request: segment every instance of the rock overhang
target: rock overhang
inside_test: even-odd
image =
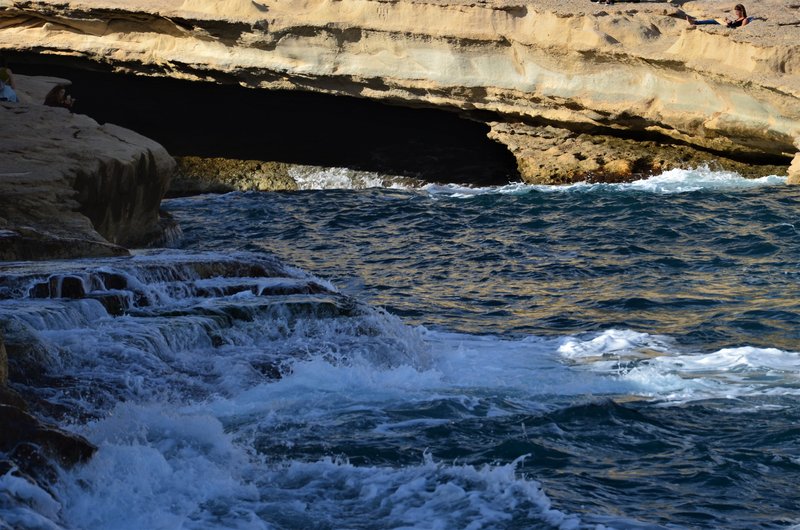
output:
[[[108,64],[119,71],[228,83],[264,89],[292,89],[350,95],[408,105],[490,111],[504,126],[493,138],[502,142],[517,123],[527,136],[538,127],[557,127],[574,134],[597,134],[629,138],[658,134],[667,145],[673,142],[744,162],[768,159],[787,166],[797,151],[794,145],[800,135],[800,56],[798,11],[772,0],[756,6],[766,16],[741,29],[690,27],[679,8],[667,3],[626,3],[609,6],[580,1],[352,0],[285,0],[206,2],[199,0],[106,0],[95,2],[6,2],[0,10],[0,33],[10,49],[72,55]],[[546,180],[533,169],[545,155],[540,149],[516,150],[524,178]],[[720,4],[688,1],[681,8],[692,15],[714,15]],[[614,160],[614,153],[588,155],[600,159],[594,170]]]

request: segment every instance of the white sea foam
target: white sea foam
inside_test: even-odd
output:
[[[362,171],[339,167],[324,167],[295,165],[289,169],[289,175],[295,180],[300,190],[362,189],[383,187],[384,188],[409,189],[419,187],[421,183],[417,180],[405,177],[386,175],[374,172]]]
[[[705,166],[690,170],[676,169],[667,171],[660,175],[626,184],[616,185],[620,187],[657,193],[681,193],[695,191],[703,189],[714,189],[718,190],[733,189],[755,188],[759,187],[781,185],[786,183],[786,177],[776,176],[766,176],[758,178],[745,178],[734,172],[714,171]]]
[[[78,405],[98,420],[72,427],[100,447],[91,461],[66,473],[53,499],[29,484],[26,490],[7,475],[0,480],[0,493],[22,501],[13,511],[22,528],[157,529],[165,528],[311,528],[322,522],[334,527],[441,528],[481,528],[541,526],[567,529],[587,526],[577,517],[554,508],[536,481],[518,474],[518,463],[476,466],[437,462],[441,455],[419,453],[419,463],[380,466],[358,465],[326,457],[325,448],[339,439],[360,441],[412,437],[425,428],[445,427],[450,421],[537,414],[601,396],[645,396],[666,402],[798,390],[800,354],[772,349],[732,348],[706,354],[680,351],[670,338],[619,329],[584,337],[510,339],[439,332],[409,327],[384,311],[363,311],[339,317],[295,314],[279,309],[290,301],[278,297],[275,311],[250,311],[260,297],[240,292],[201,299],[188,288],[170,296],[155,296],[139,316],[110,317],[95,301],[15,301],[17,314],[60,358],[59,373],[79,385],[72,394],[55,389],[51,398]],[[195,287],[222,292],[238,280],[189,278]],[[283,363],[279,379],[264,376],[256,367],[263,361]],[[244,317],[225,327],[216,319],[232,306]],[[302,277],[299,272],[286,279],[264,281],[266,286]],[[410,418],[404,411],[434,410]],[[154,257],[130,259],[151,265]]]
[[[88,463],[69,472],[59,484],[60,495],[64,500],[63,518],[69,528],[115,529],[124,530],[184,528],[216,528],[265,529],[271,527],[254,515],[260,492],[244,475],[257,465],[242,447],[236,445],[215,417],[199,414],[188,415],[173,411],[169,405],[140,406],[120,403],[108,418],[85,426],[84,433],[99,446],[97,453]]]
[[[25,529],[38,529],[47,530],[59,528],[54,522],[58,517],[62,505],[45,490],[23,478],[15,475],[14,468],[0,477],[0,524],[5,522],[14,528]]]
[[[62,515],[69,527],[105,528],[296,528],[316,526],[320,521],[330,521],[336,527],[375,526],[397,528],[491,528],[513,523],[568,529],[580,527],[579,518],[554,509],[536,481],[517,475],[516,463],[494,466],[445,465],[420,451],[421,464],[397,467],[357,466],[327,458],[309,462],[294,460],[272,463],[252,453],[252,432],[266,432],[288,447],[302,442],[308,427],[321,432],[335,432],[342,413],[362,412],[381,416],[385,407],[420,406],[429,401],[447,399],[474,408],[503,389],[511,393],[520,385],[528,392],[575,392],[566,380],[569,370],[547,353],[551,342],[538,340],[502,341],[495,338],[423,332],[426,341],[431,341],[432,368],[422,369],[409,365],[386,367],[367,362],[332,363],[320,357],[296,362],[291,373],[279,381],[249,386],[243,378],[228,396],[180,405],[119,403],[106,418],[88,424],[81,431],[100,447],[92,461],[68,473],[60,494],[66,504]],[[393,431],[420,427],[413,422],[376,422],[372,433],[390,436]],[[502,359],[491,374],[485,369],[496,355]],[[166,381],[155,378],[144,384],[161,387]],[[535,405],[518,400],[517,405],[535,410]],[[579,374],[581,379],[604,378],[591,374]],[[484,393],[474,387],[479,380]]]
[[[89,425],[86,433],[100,445],[97,455],[87,464],[67,473],[58,490],[65,503],[61,517],[67,528],[119,529],[218,528],[257,529],[318,527],[324,521],[336,528],[363,527],[390,528],[461,528],[486,529],[511,524],[541,526],[568,530],[580,527],[580,519],[553,508],[538,482],[519,475],[517,467],[521,459],[505,465],[476,466],[441,463],[419,448],[419,464],[399,467],[355,466],[344,460],[327,457],[314,461],[286,461],[270,463],[241,448],[212,416],[174,411],[156,405],[144,407],[120,404],[110,418]]]
[[[637,353],[646,348],[654,351],[667,352],[671,341],[666,337],[624,330],[610,329],[588,340],[583,340],[572,337],[565,338],[558,348],[559,354],[566,358],[573,359],[592,357],[605,357],[611,355],[618,357],[630,353]]]
[[[346,462],[329,459],[310,463],[292,462],[270,476],[267,493],[273,499],[267,507],[274,513],[283,512],[281,518],[286,527],[301,528],[320,520],[341,520],[339,527],[414,528],[442,529],[459,528],[475,530],[510,526],[529,527],[536,526],[568,530],[580,527],[580,518],[552,508],[551,503],[537,482],[517,475],[517,461],[499,466],[446,465],[435,461],[428,453],[421,453],[421,464],[408,466],[399,469],[376,467],[356,467]],[[315,503],[298,502],[299,493],[306,493],[305,498],[320,498],[314,492],[331,492]]]
[[[433,184],[424,186],[423,189],[433,196],[438,196],[467,199],[477,196],[489,194],[520,195],[532,192],[549,193],[582,193],[602,191],[614,191],[621,192],[634,191],[664,194],[684,193],[702,190],[733,190],[782,185],[786,183],[786,177],[773,175],[756,178],[746,178],[734,172],[714,171],[705,166],[692,169],[674,169],[655,176],[626,183],[590,183],[582,182],[565,185],[538,185],[515,183],[500,186],[480,187],[471,187],[454,184],[443,185]]]
[[[592,337],[581,338],[571,337],[564,339],[558,351],[561,356],[593,372],[608,374],[639,385],[644,395],[677,402],[713,398],[723,398],[760,395],[800,395],[800,353],[772,348],[739,347],[727,348],[712,352],[682,352],[669,338],[626,330],[611,329]]]

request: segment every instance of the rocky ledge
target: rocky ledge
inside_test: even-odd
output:
[[[594,176],[613,179],[713,160],[723,169],[750,168],[751,173],[769,174],[775,166],[800,178],[800,18],[798,6],[770,0],[747,6],[755,19],[739,30],[718,26],[691,27],[685,15],[721,18],[733,6],[708,0],[674,3],[650,2],[603,5],[583,0],[249,0],[124,0],[20,1],[0,0],[0,33],[4,47],[23,52],[88,59],[122,72],[241,85],[259,89],[290,89],[349,95],[407,105],[450,109],[492,125],[492,138],[510,147],[525,181],[557,182]]]
[[[159,216],[159,207],[175,165],[174,160],[160,145],[132,131],[110,124],[100,125],[89,117],[72,113],[64,108],[49,107],[41,104],[48,89],[57,84],[66,84],[65,79],[18,77],[18,85],[25,88],[20,93],[21,103],[0,103],[0,138],[3,144],[3,163],[0,169],[0,260],[20,260],[123,255],[128,253],[124,246],[140,246],[161,239],[169,222]]]

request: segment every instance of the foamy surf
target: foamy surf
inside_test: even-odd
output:
[[[608,330],[590,338],[566,338],[557,350],[562,357],[593,372],[616,376],[620,379],[641,385],[641,390],[649,397],[677,403],[708,399],[727,399],[751,396],[788,396],[800,394],[800,353],[772,348],[743,347],[725,348],[710,352],[686,352],[667,337],[624,330]]]
[[[562,185],[539,185],[519,183],[510,183],[506,185],[485,187],[472,187],[454,184],[428,184],[422,188],[434,197],[439,196],[466,199],[477,196],[490,194],[519,195],[533,192],[548,193],[588,193],[601,191],[626,192],[642,192],[660,194],[673,194],[686,193],[704,190],[717,190],[722,191],[784,185],[788,177],[774,175],[757,178],[746,178],[734,172],[715,171],[707,167],[700,167],[692,169],[673,169],[658,175],[625,183],[590,183],[584,182]]]
[[[322,281],[268,257],[246,254],[187,254],[146,252],[132,258],[70,262],[49,270],[35,263],[12,266],[3,289],[23,296],[2,301],[0,308],[35,339],[65,382],[63,387],[40,389],[42,396],[94,419],[65,427],[88,438],[100,449],[88,463],[65,472],[51,493],[6,473],[0,485],[0,493],[13,507],[7,517],[20,528],[164,529],[171,528],[335,528],[367,526],[394,528],[489,528],[511,526],[569,529],[585,527],[578,516],[554,507],[536,480],[518,473],[520,454],[509,464],[444,463],[438,449],[411,446],[383,464],[353,463],[339,454],[363,443],[379,452],[432,429],[449,429],[453,422],[495,421],[525,413],[539,416],[590,396],[634,393],[638,385],[612,376],[577,370],[555,355],[557,340],[534,337],[519,340],[439,332],[406,325],[385,312],[348,301]]]
[[[582,527],[579,517],[555,509],[537,481],[519,475],[517,468],[521,458],[509,464],[475,466],[440,462],[422,448],[414,452],[418,463],[400,467],[352,465],[346,458],[325,457],[315,461],[285,460],[276,462],[267,455],[259,456],[238,445],[243,436],[226,434],[217,420],[206,416],[184,415],[154,407],[119,406],[115,416],[92,424],[87,431],[101,446],[96,456],[85,466],[65,474],[58,492],[64,503],[59,524],[66,528],[120,529],[215,528],[259,529],[274,528],[459,528],[485,529],[517,525],[568,530]]]
[[[422,180],[395,175],[387,175],[375,172],[355,170],[341,167],[326,167],[294,165],[289,168],[289,174],[294,180],[300,190],[360,190],[372,188],[411,189],[417,188],[423,185]]]
[[[767,520],[777,529],[796,522],[797,434],[797,302],[791,295],[798,247],[792,214],[798,198],[794,189],[722,174],[698,193],[680,193],[697,183],[680,173],[664,192],[636,190],[632,185],[579,185],[538,190],[519,184],[501,188],[386,191],[279,194],[242,193],[168,201],[166,207],[183,220],[185,247],[209,252],[147,252],[129,259],[13,265],[0,280],[0,312],[29,327],[60,379],[35,391],[75,419],[61,426],[89,437],[100,448],[94,460],[68,471],[58,487],[22,490],[7,473],[0,487],[0,510],[11,510],[22,528],[246,528],[622,528],[753,528]],[[345,290],[260,254],[235,252],[263,248],[349,288]],[[473,200],[448,200],[451,191],[497,195]],[[730,192],[725,182],[757,187]],[[388,310],[367,307],[365,298]]]

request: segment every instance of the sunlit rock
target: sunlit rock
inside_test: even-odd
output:
[[[47,1],[7,4],[0,11],[4,47],[54,56],[66,55],[107,64],[121,72],[228,83],[262,89],[289,89],[350,95],[408,105],[447,108],[465,112],[490,111],[493,120],[513,128],[554,126],[577,134],[615,137],[621,146],[649,139],[663,151],[691,148],[745,164],[771,164],[785,169],[797,151],[794,140],[800,133],[800,35],[795,8],[773,0],[749,6],[756,18],[748,26],[734,30],[723,27],[694,28],[686,22],[685,15],[721,17],[719,4],[706,1],[684,2],[681,9],[665,3],[601,5],[583,2],[496,0],[491,1],[353,0],[328,1],[282,0],[209,2],[168,0],[105,0],[88,3]],[[537,147],[541,140],[526,135],[514,142],[518,165],[524,169],[554,163],[555,158],[535,147],[532,159],[526,141]],[[607,163],[579,157],[568,169],[573,179],[596,173]],[[610,152],[609,160],[626,160],[634,172],[648,162]]]
[[[49,107],[36,102],[42,94],[20,91],[24,96],[21,103],[0,103],[0,119],[5,130],[14,134],[3,134],[3,165],[0,171],[0,260],[67,258],[79,256],[110,256],[126,254],[125,246],[141,246],[159,238],[164,227],[158,210],[176,163],[159,144],[132,131],[110,124],[100,125],[89,117],[72,113],[64,108]],[[18,76],[20,84],[37,88],[38,84],[23,76]]]

